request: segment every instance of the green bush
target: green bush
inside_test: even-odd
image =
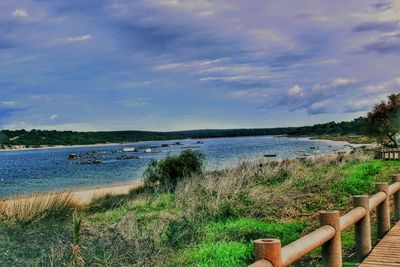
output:
[[[174,191],[178,182],[182,180],[195,174],[201,174],[203,170],[204,162],[204,156],[201,152],[197,151],[189,150],[183,150],[178,156],[174,156],[170,155],[165,158],[161,160],[152,160],[147,167],[143,174],[144,182],[145,187],[155,190],[168,191]]]

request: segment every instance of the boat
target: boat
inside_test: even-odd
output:
[[[151,148],[147,148],[143,151],[146,153],[151,153],[152,151],[152,149]]]
[[[198,141],[195,143],[200,144],[204,144],[204,142],[202,141]]]
[[[169,144],[162,144],[161,147],[169,147]]]
[[[136,149],[134,147],[130,147],[128,148],[124,148],[123,147],[122,152],[136,152]]]
[[[68,160],[75,160],[79,158],[80,157],[76,154],[71,154],[68,156]]]
[[[277,154],[265,154],[264,157],[277,157]]]

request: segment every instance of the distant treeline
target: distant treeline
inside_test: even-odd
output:
[[[291,127],[271,128],[241,129],[227,129],[219,130],[213,129],[165,132],[147,131],[115,131],[87,132],[35,130],[35,129],[29,131],[23,130],[4,130],[0,131],[0,145],[22,145],[29,146],[52,145],[78,145],[108,143],[117,143],[143,141],[180,139],[193,138],[198,139],[202,138],[221,137],[256,136],[265,135],[278,135],[301,136],[334,135],[366,135],[366,118],[360,117],[349,122],[331,122],[323,124],[316,124],[312,126]]]

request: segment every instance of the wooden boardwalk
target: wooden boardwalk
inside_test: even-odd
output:
[[[400,266],[400,222],[398,222],[385,236],[372,251],[369,255],[360,265],[360,267],[370,267],[385,266],[389,267],[394,266]]]

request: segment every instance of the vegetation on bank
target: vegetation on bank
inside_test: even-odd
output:
[[[311,139],[327,140],[336,141],[343,141],[347,142],[351,144],[371,144],[375,142],[375,139],[369,136],[363,135],[319,135],[311,137]]]
[[[4,130],[0,131],[0,146],[6,146],[21,145],[31,147],[36,147],[46,145],[81,145],[107,143],[117,143],[142,141],[163,140],[183,139],[190,138],[206,138],[229,137],[251,136],[274,135],[305,136],[332,135],[366,135],[366,118],[361,117],[349,122],[331,122],[323,124],[316,124],[312,126],[274,128],[244,129],[204,130],[176,131],[170,132],[134,131],[93,132],[54,131],[38,130],[32,130],[28,131],[24,130]]]
[[[15,209],[4,203],[0,203],[0,266],[216,266],[245,266],[252,261],[252,240],[264,237],[275,237],[281,239],[284,245],[291,242],[318,226],[318,211],[322,209],[337,209],[344,211],[351,209],[350,196],[354,194],[372,193],[374,181],[388,181],[391,175],[400,171],[400,164],[395,161],[384,161],[374,160],[372,155],[367,153],[355,153],[351,155],[332,156],[304,159],[287,159],[280,161],[261,160],[241,163],[231,168],[212,171],[200,171],[196,168],[188,169],[175,185],[167,190],[141,189],[124,196],[107,196],[97,199],[85,208],[69,201],[68,196],[58,197],[48,205],[32,204],[15,204],[25,208]],[[178,166],[179,157],[175,157],[168,165],[163,161],[152,164],[157,177],[170,174],[173,166]],[[351,262],[354,255],[354,242],[351,230],[343,232],[343,242],[346,260]],[[297,264],[306,266],[318,265],[319,255],[316,251]]]

